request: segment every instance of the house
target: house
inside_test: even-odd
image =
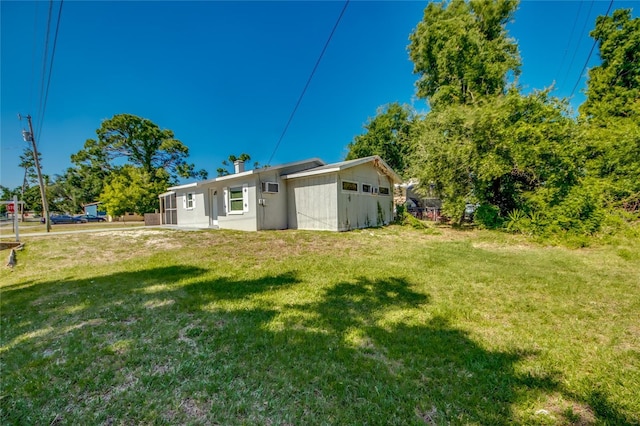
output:
[[[88,203],[83,205],[84,214],[97,216],[100,215],[106,215],[106,212],[102,210],[99,210],[101,202],[94,202],[92,203]]]
[[[328,164],[317,158],[275,166],[246,171],[242,162],[234,162],[235,174],[173,187],[160,196],[160,211],[162,224],[186,227],[231,229],[251,231],[277,229],[298,229],[343,231],[387,224],[393,220],[393,184],[401,182],[398,176],[378,155],[359,159]]]
[[[426,219],[436,221],[441,219],[442,200],[432,196],[425,196],[417,191],[418,182],[414,180],[409,180],[411,181],[396,186],[402,199],[401,203],[405,204],[408,212],[420,219]],[[433,189],[429,189],[428,193],[433,192]]]

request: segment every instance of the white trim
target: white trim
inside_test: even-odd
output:
[[[241,186],[230,187],[224,189],[225,195],[226,210],[227,214],[234,215],[241,215],[249,211],[248,200],[248,184],[244,184]],[[230,198],[232,190],[236,189],[241,187],[242,199],[242,210],[232,210],[231,205],[231,198]],[[235,197],[234,201],[238,201],[240,199]]]
[[[175,192],[175,190],[185,189],[187,188],[196,187],[198,184],[198,182],[195,182],[191,183],[182,185],[174,186],[167,188],[168,192]]]
[[[186,210],[191,210],[195,209],[196,205],[196,193],[194,192],[188,192],[190,193],[185,193],[184,199],[184,203],[183,204]],[[189,196],[191,196],[191,206],[189,206]]]
[[[249,185],[245,183],[244,185],[243,183],[243,212],[249,212],[249,198],[248,189]]]

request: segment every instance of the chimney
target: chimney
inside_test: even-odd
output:
[[[235,160],[237,161],[234,161],[234,165],[235,173],[241,173],[245,171],[245,166],[244,161],[239,160]]]

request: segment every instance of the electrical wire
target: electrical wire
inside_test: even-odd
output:
[[[35,61],[37,46],[37,42],[38,14],[38,6],[39,2],[35,3],[34,23],[33,38],[33,42],[31,60],[31,69],[29,89],[29,106],[28,110],[30,114],[32,109],[33,103],[33,96],[35,81],[35,69],[36,59]]]
[[[587,58],[578,76],[578,78],[573,88],[569,97],[572,97],[579,83],[591,57],[595,47],[597,43],[597,39],[595,39],[592,45],[591,49]],[[610,12],[614,2],[614,0],[611,0],[605,16],[608,16]]]
[[[583,2],[581,0],[579,3],[579,7],[574,20],[569,39],[559,66],[556,76],[559,77],[566,59],[568,51],[574,36],[577,23],[579,19],[580,13],[582,9]],[[556,80],[557,82],[557,77]]]
[[[286,124],[270,157],[266,164],[270,164],[280,145],[296,113],[317,69],[324,55],[335,32],[346,10],[350,0],[346,0],[341,12],[337,19],[335,24],[321,52],[309,77]]]
[[[562,87],[566,83],[568,78],[574,62],[578,51],[580,47],[582,38],[580,38],[576,47],[574,51],[562,84]],[[580,33],[581,35],[585,33],[586,27],[589,22],[589,18],[594,4],[594,0],[591,0],[590,6],[585,19],[582,29]]]
[[[49,65],[49,70],[45,92],[44,100],[40,122],[39,121],[38,136],[42,135],[41,134],[42,128],[44,121],[49,90],[53,68],[58,36],[61,17],[61,13],[63,4],[63,0],[61,0],[60,3],[56,25],[52,51],[51,57]]]
[[[53,7],[53,0],[50,0],[49,7],[47,23],[47,27],[45,37],[45,45],[43,53],[43,58],[42,65],[40,90],[39,94],[37,122],[36,127],[37,128],[42,115],[43,95],[44,95],[45,81],[46,67],[47,63],[48,49],[50,31],[50,27]],[[39,140],[39,137],[36,137],[36,140]]]

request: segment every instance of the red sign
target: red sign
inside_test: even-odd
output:
[[[9,203],[8,205],[7,203],[7,211],[10,213],[14,213],[15,209],[14,210],[14,205],[13,203]]]

